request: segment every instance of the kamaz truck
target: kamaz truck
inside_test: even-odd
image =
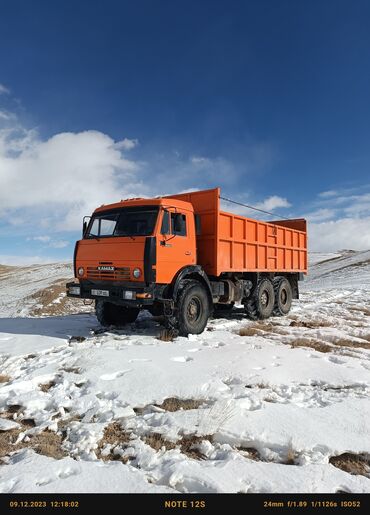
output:
[[[300,219],[265,222],[223,211],[220,207],[220,188],[213,189],[153,198],[134,198],[98,207],[83,225],[83,237],[75,244],[74,259],[75,281],[67,284],[67,295],[74,298],[95,299],[96,316],[103,326],[121,325],[134,322],[141,310],[147,310],[154,315],[162,315],[166,325],[182,335],[202,333],[212,312],[221,308],[229,309],[236,303],[242,304],[247,315],[254,320],[288,314],[293,300],[299,297],[298,281],[307,273],[307,243],[306,220]]]

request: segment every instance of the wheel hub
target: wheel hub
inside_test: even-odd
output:
[[[269,300],[269,296],[267,292],[268,291],[263,291],[260,298],[262,306],[266,307],[268,304]]]
[[[189,321],[190,322],[194,322],[199,318],[201,311],[201,309],[199,299],[193,297],[190,301],[188,305],[187,312],[187,317]]]

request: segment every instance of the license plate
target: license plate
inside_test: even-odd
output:
[[[107,297],[109,296],[109,292],[108,290],[92,289],[91,291],[91,295],[98,296],[103,296]]]

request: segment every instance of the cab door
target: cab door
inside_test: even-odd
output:
[[[193,212],[170,207],[162,210],[161,214],[160,229],[157,241],[156,283],[170,283],[180,269],[187,265],[191,265],[196,264],[196,250],[194,220],[194,216]]]

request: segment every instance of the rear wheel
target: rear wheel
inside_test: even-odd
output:
[[[270,317],[273,311],[275,302],[275,296],[274,287],[271,280],[268,278],[262,278],[257,284],[251,295],[247,300],[245,304],[245,310],[247,314],[252,320],[263,319]]]
[[[273,282],[274,289],[275,293],[275,303],[273,311],[273,315],[278,316],[286,315],[290,310],[292,302],[292,289],[289,281],[284,277],[280,276],[275,278]]]
[[[207,292],[203,286],[198,281],[190,280],[185,280],[179,294],[177,301],[177,318],[179,334],[186,337],[189,334],[199,334],[203,332],[207,324],[210,313],[210,304]]]
[[[106,326],[114,325],[117,326],[122,326],[128,323],[131,323],[135,321],[138,315],[140,310],[137,308],[128,308],[124,306],[120,306],[100,299],[96,299],[95,308],[96,316],[101,325]]]

